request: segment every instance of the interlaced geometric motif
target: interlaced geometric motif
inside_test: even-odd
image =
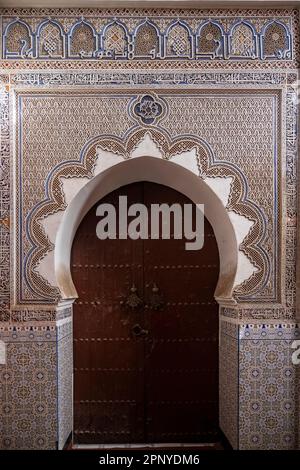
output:
[[[223,37],[222,32],[219,26],[210,22],[202,27],[198,38],[197,39],[197,52],[203,55],[206,55],[214,57],[223,57],[224,51]]]
[[[75,57],[92,57],[97,48],[96,43],[96,39],[95,34],[91,26],[83,22],[74,27],[72,35],[70,39],[70,56]]]
[[[250,57],[256,67],[261,62],[267,62],[271,59],[286,64],[300,57],[297,48],[299,21],[293,10],[282,10],[281,15],[273,10],[258,11],[244,10],[237,23],[236,12],[216,10],[213,17],[207,15],[207,11],[181,10],[175,15],[173,10],[149,10],[150,15],[143,15],[141,11],[137,11],[137,16],[131,16],[127,10],[117,10],[108,15],[103,11],[97,16],[96,11],[86,11],[86,17],[82,16],[82,9],[76,17],[72,9],[69,16],[56,16],[51,13],[51,20],[46,16],[28,16],[20,11],[21,21],[10,15],[4,18],[3,58],[14,59],[19,58],[23,60],[27,59],[41,58],[56,59],[75,59],[86,60],[90,58],[104,60],[152,58],[158,60],[167,59],[190,58],[200,60],[205,68],[212,60],[225,63],[233,59],[245,64]],[[38,44],[40,31],[47,22],[57,26],[60,32],[50,33],[44,48],[36,47],[32,53],[25,54],[26,50],[30,50],[32,44]],[[57,40],[68,43],[68,46],[56,54]],[[11,50],[13,40],[26,42],[27,49],[21,49],[18,44]],[[23,28],[19,27],[15,28],[14,24],[22,24]],[[102,46],[98,49],[98,37]],[[10,27],[12,32],[15,39],[11,38]],[[275,22],[273,14],[278,14]]]
[[[286,33],[284,26],[276,22],[274,22],[266,28],[263,38],[263,51],[264,57],[284,58],[288,58],[289,53],[290,55],[288,37]]]
[[[224,97],[222,87],[211,92],[196,90],[175,91],[171,89],[158,95],[162,102],[163,111],[168,106],[167,116],[163,114],[157,117],[172,137],[179,135],[199,135],[213,146],[215,155],[220,159],[237,165],[246,177],[250,198],[261,207],[266,221],[266,231],[263,247],[270,256],[271,268],[268,280],[264,287],[249,299],[243,298],[244,302],[267,302],[280,301],[280,284],[283,274],[280,255],[282,246],[280,219],[276,218],[282,213],[275,207],[281,190],[273,183],[277,173],[277,181],[281,181],[281,174],[266,162],[271,160],[278,162],[277,169],[281,168],[281,151],[276,152],[273,147],[274,136],[279,134],[273,126],[273,117],[278,109],[278,123],[281,123],[280,112],[279,91],[267,92],[257,88],[252,91],[232,90]],[[121,83],[127,83],[124,72],[109,74],[80,74],[76,73],[52,74],[44,72],[40,74],[20,74],[12,75],[11,80],[15,83],[31,83],[31,77],[42,83],[52,86],[72,84],[75,76],[78,84],[91,85],[104,81],[101,92],[90,93],[79,91],[75,99],[69,99],[74,92],[54,92],[49,90],[32,94],[21,93],[20,98],[22,114],[21,120],[24,146],[20,150],[28,163],[22,169],[22,203],[20,207],[24,221],[39,201],[43,200],[44,188],[42,183],[36,185],[36,191],[31,191],[32,181],[27,169],[39,159],[43,158],[43,165],[37,171],[39,181],[45,181],[50,171],[57,164],[66,160],[66,155],[78,155],[91,134],[97,136],[100,122],[104,134],[124,136],[138,117],[133,111],[130,96],[137,98],[136,94],[129,90],[122,94],[103,90],[106,86],[106,77],[111,77]],[[18,232],[18,246],[22,247],[24,256],[18,258],[17,267],[20,271],[17,277],[18,281],[17,294],[23,303],[38,302],[39,298],[30,291],[21,270],[26,263],[27,255],[30,249],[30,242],[25,232],[25,223],[20,221]],[[204,76],[200,73],[187,73],[182,77],[187,85],[197,83],[201,86],[207,84],[223,84],[225,79],[229,83],[253,83],[253,73],[227,74],[211,73]],[[141,72],[134,75],[130,73],[126,74],[132,83],[145,83],[145,79],[155,80],[156,76],[172,88],[173,78],[178,79],[176,72],[156,75],[152,72],[147,75]],[[281,83],[286,74],[277,73],[273,74],[265,73],[258,75],[262,85],[268,85]],[[289,276],[290,287],[286,292],[292,292],[293,271]],[[66,123],[61,129],[55,123],[56,119]],[[145,125],[139,115],[138,125]],[[145,97],[154,89],[149,86],[149,93],[143,93]],[[76,120],[68,119],[69,115],[76,116]],[[114,119],[115,115],[122,116],[122,119]],[[49,118],[53,115],[57,116],[55,120]],[[270,195],[274,203],[270,204]],[[258,170],[261,178],[257,178]],[[291,309],[293,301],[291,296]]]
[[[38,41],[38,52],[40,57],[63,57],[64,51],[64,47],[63,43],[64,39],[58,26],[55,24],[49,22],[43,26],[40,30]]]
[[[242,23],[234,27],[232,34],[230,52],[232,56],[242,57],[255,58],[256,56],[256,47],[254,34],[250,26],[246,24]]]
[[[32,46],[32,39],[29,33],[28,28],[24,24],[17,21],[12,24],[12,25],[8,27],[6,37],[6,47],[7,53],[14,53],[18,54],[23,58]]]
[[[159,41],[157,33],[155,27],[147,22],[147,23],[143,24],[138,28],[134,42],[134,52],[135,56],[146,57],[156,57],[159,50]]]
[[[10,284],[13,295],[16,289],[11,281],[14,271],[10,265],[10,231],[14,237],[15,226],[10,227],[10,198],[18,197],[17,191],[10,194],[9,183],[10,141],[8,98],[10,84],[45,90],[51,87],[78,91],[83,86],[108,88],[147,89],[147,94],[157,87],[176,88],[192,94],[192,87],[232,89],[251,88],[255,96],[261,88],[282,91],[283,101],[278,101],[284,115],[274,112],[274,120],[280,124],[274,132],[285,159],[269,157],[270,168],[279,163],[278,192],[270,204],[270,213],[277,214],[273,204],[278,203],[278,224],[267,223],[266,238],[277,242],[280,248],[276,252],[266,239],[261,242],[272,262],[271,277],[278,273],[279,283],[275,287],[259,283],[252,304],[243,305],[246,296],[236,291],[237,308],[221,308],[221,314],[236,319],[221,326],[220,401],[220,420],[222,429],[232,444],[243,449],[290,449],[296,447],[299,418],[297,414],[297,374],[291,362],[292,340],[299,338],[297,325],[289,320],[295,318],[296,304],[297,198],[298,160],[297,125],[298,109],[295,85],[299,58],[299,12],[295,10],[239,10],[238,16],[253,26],[257,54],[253,60],[250,33],[243,32],[237,42],[230,34],[237,17],[237,10],[160,10],[62,10],[54,9],[48,10],[25,9],[21,10],[3,9],[3,43],[1,69],[5,70],[4,85],[0,92],[1,163],[0,280],[0,321],[10,323],[9,327],[1,329],[1,339],[7,342],[7,363],[3,368],[1,379],[4,387],[3,417],[0,435],[0,446],[8,448],[55,448],[58,440],[61,448],[72,428],[72,413],[64,413],[65,404],[72,401],[72,336],[64,324],[56,329],[54,311],[37,306],[33,310],[22,307],[10,310]],[[116,37],[96,60],[89,51],[93,49],[85,41],[74,61],[69,59],[72,28],[83,14],[92,27],[104,46],[104,27],[117,16],[124,23],[126,40],[124,54],[126,62],[117,58],[123,42]],[[247,196],[260,207],[265,203],[263,192],[271,194],[266,185],[261,190],[259,181],[273,180],[261,155],[264,145],[260,140],[257,155],[241,153],[241,159],[246,161],[245,167],[238,165],[249,184]],[[223,169],[223,160],[229,163],[230,172],[238,157],[234,138],[224,139],[226,132],[220,125],[213,127],[216,117],[212,106],[205,118],[213,130],[211,143],[217,158],[221,157],[222,161],[210,161],[205,171],[211,171],[219,162],[227,177],[227,168]],[[151,62],[135,54],[133,43],[137,25],[147,18],[154,24],[162,57],[148,50]],[[195,48],[191,60],[182,60],[183,45],[180,38],[174,42],[174,49],[166,59],[167,30],[178,17],[189,26]],[[115,144],[122,154],[126,154],[126,133],[132,123],[133,109],[128,124],[125,114],[118,120],[112,120],[109,108],[98,123],[111,120],[114,126]],[[50,32],[44,48],[39,47],[38,28],[50,17],[62,26],[66,47],[62,52],[58,43],[59,36]],[[60,168],[63,176],[94,176],[85,154],[85,162],[68,163]],[[31,269],[31,283],[42,295],[37,298],[40,303],[58,298],[59,292],[50,295],[44,279],[34,278],[35,274]],[[170,133],[183,118],[179,111],[175,124],[171,123],[176,113],[172,113],[165,139],[169,139],[168,150],[178,144],[177,152],[188,147],[186,141],[179,143]],[[29,191],[38,193],[37,200],[43,203],[38,183],[25,177],[22,182],[23,197],[30,202]],[[227,104],[218,110],[229,127],[240,129],[238,122],[246,117],[229,114]],[[151,106],[133,118],[149,132],[151,125],[140,122],[152,113],[156,117],[155,107]],[[53,168],[50,152],[29,166]],[[36,127],[27,131],[36,133],[40,148],[51,138],[52,128],[42,128],[48,138],[43,141]],[[197,138],[199,169],[209,151]],[[255,238],[246,240],[245,255],[255,258],[255,253],[246,250],[257,247]],[[79,133],[92,128],[91,135],[96,135],[88,112]],[[58,181],[49,194],[52,202],[63,192]],[[262,135],[269,139],[266,129],[270,122],[261,113]],[[35,237],[41,242],[45,233],[37,219]],[[70,117],[85,113],[85,107],[70,108]],[[245,134],[239,148],[244,149],[254,137]],[[165,149],[158,129],[151,136]],[[210,24],[200,29],[201,24],[209,21],[219,22],[221,29]],[[240,188],[231,188],[230,205]],[[23,274],[23,257],[15,269]],[[193,116],[189,123],[194,135],[203,135],[194,131]],[[120,116],[111,99],[112,114]],[[269,294],[279,301],[266,303]],[[18,16],[28,27],[14,22]],[[48,123],[58,118],[50,112]],[[77,159],[78,153],[73,150],[71,158]],[[45,247],[51,248],[50,240],[45,240]],[[226,159],[221,151],[227,146]],[[69,126],[72,119],[66,119],[65,125]],[[41,172],[33,174],[37,181]],[[195,140],[190,134],[187,143]],[[97,115],[93,107],[89,114]],[[97,145],[106,144],[99,139]],[[264,216],[268,209],[263,205]],[[240,286],[245,293],[247,286]],[[53,111],[57,104],[53,99]]]
[[[134,120],[136,118],[139,124],[150,125],[158,124],[161,119],[163,118],[166,113],[166,103],[160,98],[149,93],[148,95],[139,96],[136,100],[133,101],[130,107],[129,111]]]
[[[107,53],[112,52],[116,56],[126,57],[127,45],[127,40],[125,31],[123,27],[116,23],[108,27],[107,27],[103,41],[104,43],[104,49]]]
[[[191,54],[191,48],[190,35],[186,27],[180,24],[175,24],[177,25],[171,27],[168,32],[167,37],[167,56],[172,56],[174,55],[180,57],[189,57]]]

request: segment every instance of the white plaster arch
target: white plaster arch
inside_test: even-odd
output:
[[[62,299],[74,299],[78,297],[77,292],[72,280],[70,264],[72,245],[77,229],[85,215],[95,203],[111,192],[123,186],[139,181],[147,181],[168,186],[182,193],[188,197],[195,203],[202,203],[205,207],[205,215],[214,229],[219,251],[220,261],[220,270],[219,279],[215,293],[215,297],[220,304],[225,305],[235,303],[232,295],[238,267],[238,241],[232,221],[221,200],[213,189],[202,179],[189,169],[185,168],[177,163],[156,157],[141,156],[138,158],[134,158],[122,161],[100,172],[80,189],[70,202],[63,215],[56,234],[54,258],[56,282],[61,294]]]

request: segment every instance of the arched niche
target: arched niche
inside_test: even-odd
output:
[[[219,251],[220,261],[220,273],[215,295],[220,304],[230,304],[236,302],[231,298],[237,269],[238,257],[238,245],[233,225],[221,201],[211,188],[191,171],[175,163],[162,159],[144,156],[137,158],[125,160],[101,172],[83,186],[70,203],[64,213],[57,233],[55,245],[55,273],[62,300],[77,298],[77,293],[72,278],[70,264],[72,245],[78,227],[83,218],[95,203],[111,192],[125,185],[139,181],[148,181],[168,186],[182,193],[188,197],[195,203],[204,204],[205,208],[205,215],[214,229]]]

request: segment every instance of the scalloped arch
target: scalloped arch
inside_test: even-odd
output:
[[[192,185],[199,184],[199,189],[208,199],[215,198],[212,203],[228,227],[229,233],[231,224],[228,214],[235,213],[251,221],[251,227],[238,246],[235,235],[228,243],[233,251],[236,243],[236,251],[242,252],[251,262],[256,269],[251,276],[238,285],[233,285],[237,269],[233,261],[229,261],[225,254],[220,251],[220,256],[223,261],[216,297],[241,299],[243,295],[253,294],[265,283],[269,270],[269,261],[260,243],[264,235],[265,227],[264,217],[255,204],[247,198],[247,184],[243,176],[236,167],[226,162],[215,162],[210,147],[199,138],[190,136],[180,136],[175,139],[170,139],[167,134],[153,127],[134,129],[126,139],[109,136],[100,136],[87,143],[82,152],[80,161],[73,161],[62,164],[53,170],[47,181],[47,199],[34,208],[28,220],[27,228],[32,244],[32,248],[26,261],[25,273],[28,284],[37,295],[55,300],[60,297],[68,298],[76,295],[66,260],[63,269],[57,259],[59,250],[57,247],[62,233],[65,238],[66,234],[61,220],[56,242],[51,242],[41,223],[46,217],[62,212],[62,220],[66,220],[66,214],[72,213],[77,221],[71,230],[74,236],[79,218],[75,210],[81,211],[80,205],[72,205],[72,200],[68,206],[63,189],[62,179],[81,179],[82,183],[75,194],[74,201],[80,193],[93,199],[93,195],[88,188],[101,182],[106,186],[105,177],[119,181],[121,185],[112,187],[108,192],[130,182],[126,179],[121,180],[118,174],[124,172],[126,162],[131,164],[134,171],[134,165],[140,165],[138,177],[146,179],[152,174],[150,181],[159,182],[160,165],[168,165],[168,171],[176,173],[176,179],[182,179],[183,183],[190,179]],[[39,274],[37,267],[43,258],[56,249],[56,275],[60,290],[53,286]],[[231,178],[230,191],[226,207],[222,206],[222,212],[218,205],[220,200],[204,180],[208,178]],[[151,138],[160,154],[160,158],[154,157],[144,154],[133,156],[145,137]],[[117,156],[119,160],[103,171],[95,173],[99,150]],[[180,162],[181,155],[192,152],[196,155],[197,175]],[[219,249],[222,244],[222,227],[218,228],[216,219],[211,221],[215,232],[220,232],[217,238]],[[189,183],[173,187],[195,200],[194,195],[189,194]],[[166,178],[160,183],[172,186],[172,181]],[[144,170],[140,162],[144,159]],[[106,194],[99,193],[99,198]],[[209,219],[214,217],[206,214]],[[91,207],[85,207],[86,212]]]

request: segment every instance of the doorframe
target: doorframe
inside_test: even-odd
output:
[[[63,449],[64,445],[74,428],[73,417],[74,398],[73,383],[73,345],[72,318],[73,304],[78,295],[72,279],[70,262],[72,245],[77,230],[84,217],[95,203],[113,191],[123,186],[140,181],[148,181],[169,187],[185,195],[195,203],[204,204],[205,208],[205,214],[215,233],[218,246],[220,261],[220,273],[215,295],[216,300],[221,307],[235,306],[237,302],[232,296],[238,260],[238,246],[234,227],[223,204],[216,194],[205,181],[198,177],[191,171],[175,163],[155,157],[144,156],[118,163],[100,173],[87,183],[75,196],[66,209],[57,233],[55,245],[55,272],[62,299],[58,304],[57,310],[63,318],[56,323],[61,322],[65,325],[69,323],[71,333],[68,338],[69,366],[58,373],[58,449]],[[69,395],[67,399],[66,396],[64,384],[69,384]],[[58,352],[58,372],[59,370],[59,362],[64,360]]]

